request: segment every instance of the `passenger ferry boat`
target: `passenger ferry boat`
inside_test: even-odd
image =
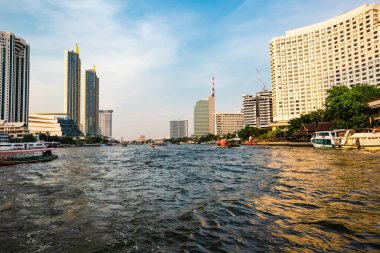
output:
[[[3,142],[5,143],[0,143],[0,151],[11,150],[15,150],[32,149],[39,149],[46,148],[45,144],[40,142],[26,143],[13,143]]]
[[[51,161],[58,158],[58,156],[52,153],[53,148],[45,148],[41,149],[28,149],[12,150],[0,151],[0,166],[8,166],[26,163],[30,163],[43,162]]]
[[[343,133],[347,131],[345,130],[336,130],[332,131],[321,131],[315,132],[310,140],[315,148],[334,148],[336,145],[336,138],[337,138]]]

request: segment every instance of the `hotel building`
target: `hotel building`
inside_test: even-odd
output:
[[[95,136],[99,135],[99,79],[96,73],[95,64],[92,70],[86,70],[85,75],[85,79],[84,88],[85,92],[84,97],[85,115],[84,124],[85,134],[88,136]]]
[[[100,134],[101,136],[105,136],[111,138],[112,138],[112,116],[113,110],[99,110],[99,122]]]
[[[75,51],[71,51],[65,50],[65,65],[64,88],[64,112],[68,114],[71,119],[77,124],[77,128],[80,129],[80,116],[81,110],[80,106],[81,88],[81,61],[79,57],[79,49],[77,43]]]
[[[273,101],[273,121],[278,122],[286,122],[291,119],[318,109],[323,109],[329,88],[338,85],[351,86],[355,84],[365,84],[380,85],[380,55],[379,51],[380,19],[380,4],[367,4],[326,21],[309,26],[289,31],[283,36],[274,38],[270,42],[270,54]]]
[[[217,135],[231,134],[243,128],[243,113],[215,113],[214,115],[215,125],[215,129],[214,134]]]
[[[188,137],[188,120],[172,120],[174,121],[170,121],[170,138],[179,138]]]
[[[242,108],[243,116],[243,126],[249,126],[259,128],[267,128],[273,119],[272,106],[272,91],[262,91],[256,93],[256,96],[250,95],[243,95],[243,110]]]
[[[0,120],[8,122],[22,122],[28,125],[29,101],[29,81],[30,59],[30,46],[21,38],[14,35],[13,33],[0,31]]]

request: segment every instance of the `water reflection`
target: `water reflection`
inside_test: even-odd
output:
[[[379,153],[352,152],[278,147],[245,147],[234,149],[218,149],[213,146],[199,145],[195,146],[174,146],[152,149],[142,146],[123,148],[114,147],[62,149],[58,151],[61,158],[51,163],[26,165],[0,169],[0,251],[13,251],[24,252],[43,251],[168,252],[187,251],[192,252],[317,251],[356,251],[379,250],[380,192]]]

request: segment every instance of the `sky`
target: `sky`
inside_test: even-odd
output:
[[[258,81],[257,68],[266,87],[271,89],[269,43],[271,38],[284,35],[286,31],[320,22],[329,19],[367,3],[379,3],[379,1],[343,0],[214,0],[158,0],[154,1],[140,0],[83,0],[79,1],[69,0],[64,1],[52,0],[0,0],[0,31],[11,32],[27,41],[31,46],[30,93],[30,112],[63,112],[64,50],[73,50],[78,42],[83,72],[95,64],[100,83],[100,109],[113,109],[113,138],[135,139],[139,135],[144,135],[148,138],[169,137],[169,121],[176,119],[189,119],[189,134],[193,133],[193,109],[197,100],[206,99],[211,93],[212,76],[215,76],[215,90],[216,112],[239,112],[242,106],[242,95],[253,94],[262,89],[262,84]]]

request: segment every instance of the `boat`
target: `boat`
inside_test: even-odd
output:
[[[217,145],[215,146],[222,148],[226,148],[239,147],[240,145],[237,141],[224,139],[218,139],[215,144]]]
[[[344,133],[348,130],[334,130],[332,131],[318,131],[313,134],[311,139],[310,140],[314,147],[317,148],[334,148],[336,145],[336,138],[340,137]]]
[[[55,148],[44,148],[42,149],[32,149],[12,150],[0,151],[0,166],[8,166],[27,163],[30,163],[45,162],[54,160],[58,158],[58,155],[53,154],[52,151]]]
[[[32,142],[30,143],[0,143],[0,151],[11,150],[15,150],[32,149],[37,149],[46,148],[46,146],[44,143],[38,142]]]
[[[347,130],[344,136],[336,138],[336,148],[353,149],[376,150],[380,150],[380,132],[375,129],[361,129],[357,130]]]

